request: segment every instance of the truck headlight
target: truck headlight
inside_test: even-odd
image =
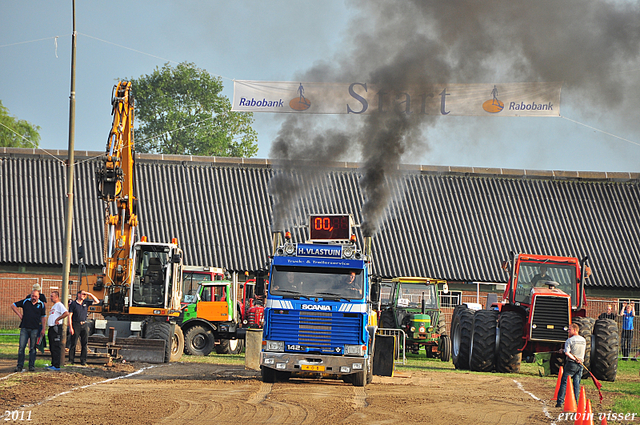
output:
[[[354,250],[353,246],[349,245],[347,245],[343,247],[343,256],[346,258],[351,258],[353,255],[355,250]]]
[[[283,352],[284,350],[284,341],[273,341],[267,340],[266,343],[266,351],[279,352]]]
[[[284,249],[286,254],[289,255],[293,255],[295,251],[295,247],[293,244],[289,243],[285,245]]]
[[[366,346],[364,345],[345,345],[344,347],[344,351],[345,355],[361,356],[365,356],[364,355],[366,351]]]

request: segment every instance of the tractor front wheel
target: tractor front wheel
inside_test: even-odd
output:
[[[447,335],[441,335],[439,342],[439,347],[440,357],[441,361],[445,362],[449,362],[451,358],[451,338]]]

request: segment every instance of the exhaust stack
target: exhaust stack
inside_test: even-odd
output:
[[[275,255],[277,248],[283,245],[283,239],[282,232],[280,231],[274,231],[272,234],[272,256]]]
[[[364,239],[364,253],[366,257],[370,262],[372,250],[372,237],[370,236],[365,236]]]

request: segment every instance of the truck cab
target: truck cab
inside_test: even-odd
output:
[[[349,238],[351,216],[322,216],[324,222],[342,224],[347,231],[340,239],[316,240],[305,243],[293,243],[288,232],[285,238],[286,242],[277,248],[271,262],[269,287],[266,301],[263,343],[260,359],[263,381],[272,382],[298,376],[311,377],[338,378],[362,387],[372,380],[372,368],[373,340],[377,327],[377,302],[371,294],[370,258],[355,247],[355,238]],[[317,217],[312,216],[311,227]]]

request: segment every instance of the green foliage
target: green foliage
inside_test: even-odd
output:
[[[0,100],[0,146],[5,147],[32,148],[36,148],[39,146],[40,136],[39,134],[40,126],[35,126],[24,120],[20,120],[10,115],[8,109],[2,105]]]
[[[185,62],[173,67],[167,63],[160,69],[156,67],[155,71],[149,75],[144,75],[137,79],[130,79],[135,100],[135,112],[139,127],[136,129],[135,142],[137,151],[151,153],[211,156],[251,157],[257,153],[257,132],[252,129],[253,113],[232,112],[230,100],[221,94],[223,87],[221,80],[198,68],[194,64]]]

